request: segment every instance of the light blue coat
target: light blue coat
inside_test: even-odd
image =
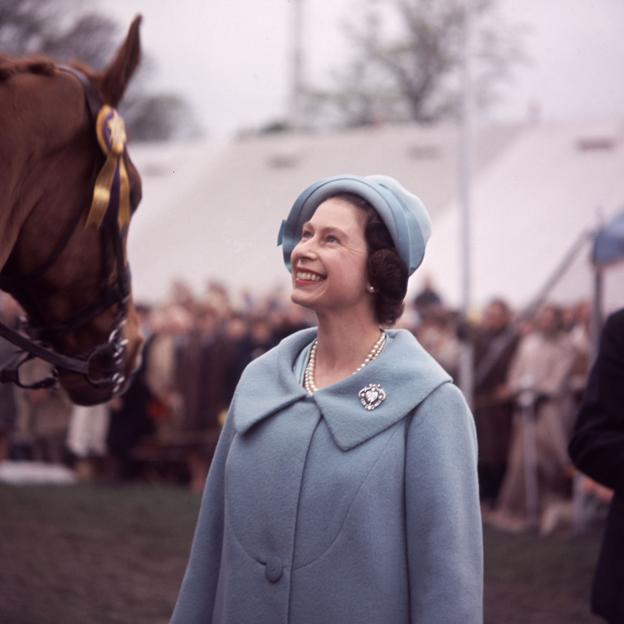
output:
[[[208,477],[190,557],[172,620],[172,624],[476,624],[482,622],[482,538],[476,470],[477,449],[473,419],[458,388],[407,331],[392,331],[381,355],[359,372],[308,397],[292,368],[302,349],[312,341],[316,330],[304,330],[291,336],[247,367],[240,381]],[[357,393],[369,383],[381,384],[388,397],[373,411],[364,410]]]

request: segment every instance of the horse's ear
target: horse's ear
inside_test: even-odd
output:
[[[117,52],[116,56],[100,76],[98,81],[105,102],[115,107],[119,104],[134,73],[139,63],[141,54],[140,45],[139,28],[142,18],[139,14],[132,22],[125,40]]]

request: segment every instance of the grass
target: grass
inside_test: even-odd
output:
[[[183,573],[199,504],[198,496],[174,487],[137,485],[120,488],[80,486],[66,487],[13,487],[0,485],[0,623],[5,624],[159,624],[168,622]],[[510,536],[486,529],[486,589],[485,594],[486,624],[519,624],[598,623],[588,612],[589,589],[599,543],[597,533],[581,537],[555,536],[543,539],[533,535]]]
[[[600,534],[595,532],[584,536],[555,535],[545,538],[532,534],[510,535],[487,529],[485,533],[485,624],[596,624],[603,621],[589,614],[589,602],[592,577],[600,543]]]
[[[0,487],[0,618],[3,624],[143,623],[155,624],[168,622],[183,572],[198,508],[198,498],[182,490],[162,487],[131,486],[118,489],[80,486],[67,488],[43,487],[10,488]]]

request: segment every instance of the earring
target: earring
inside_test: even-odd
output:
[[[366,290],[370,293],[375,293],[376,291],[375,287],[374,287],[371,285],[367,285]]]

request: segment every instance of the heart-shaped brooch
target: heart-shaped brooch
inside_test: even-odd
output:
[[[369,384],[360,390],[358,394],[362,405],[367,410],[373,410],[379,406],[386,398],[386,393],[382,387],[378,384]]]

